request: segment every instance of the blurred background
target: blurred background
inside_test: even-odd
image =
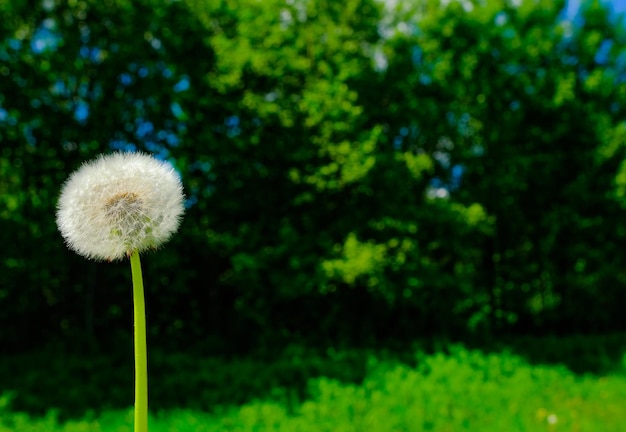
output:
[[[275,401],[288,416],[301,415],[300,405],[318,393],[310,390],[310,379],[361,389],[376,362],[392,362],[427,377],[434,368],[418,369],[436,357],[453,378],[468,358],[511,362],[511,371],[543,364],[565,381],[590,374],[615,380],[615,397],[600,401],[590,413],[612,406],[599,427],[561,430],[609,430],[626,402],[626,115],[626,2],[592,1],[475,0],[423,1],[329,0],[0,0],[0,395],[0,426],[19,431],[13,411],[35,419],[51,411],[61,422],[132,407],[132,301],[128,263],[92,263],[66,249],[55,225],[55,207],[62,182],[87,159],[116,150],[148,152],[173,164],[183,179],[187,210],[178,234],[163,249],[144,257],[148,328],[151,405],[155,413],[187,408],[212,415],[258,399]],[[529,417],[548,428],[565,422],[542,402],[531,404]],[[465,430],[459,425],[444,429],[440,415],[413,428],[387,425],[352,430]],[[522,407],[532,393],[527,389],[518,396]],[[469,430],[490,430],[466,419]],[[468,386],[450,381],[464,395]],[[542,430],[509,426],[497,430]]]

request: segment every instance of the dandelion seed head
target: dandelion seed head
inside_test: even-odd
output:
[[[124,258],[136,249],[140,252],[157,248],[168,240],[178,228],[184,210],[183,203],[184,197],[180,178],[171,165],[141,153],[114,153],[85,163],[71,175],[63,186],[57,208],[56,218],[58,227],[69,248],[89,259],[110,261]]]

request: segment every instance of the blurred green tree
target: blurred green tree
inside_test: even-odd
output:
[[[119,334],[129,334],[130,298],[125,272],[117,265],[84,263],[65,250],[53,222],[54,209],[61,182],[84,160],[113,149],[149,151],[171,161],[182,174],[188,198],[188,213],[171,247],[146,259],[149,324],[154,344],[170,347],[197,345],[228,351],[301,339],[319,343],[363,343],[437,335],[539,330],[576,331],[623,329],[626,323],[619,307],[624,255],[620,247],[626,231],[622,221],[624,186],[624,26],[598,1],[585,2],[577,18],[563,16],[564,3],[450,1],[398,2],[394,7],[371,0],[209,1],[44,1],[36,7],[17,0],[0,2],[0,241],[9,246],[0,250],[0,341],[12,349],[79,340],[118,349]]]

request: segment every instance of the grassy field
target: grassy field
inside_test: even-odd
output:
[[[576,373],[561,365],[531,364],[522,357],[505,352],[486,353],[452,345],[445,353],[415,354],[413,363],[370,355],[366,362],[364,379],[354,382],[321,376],[308,380],[305,397],[294,396],[288,388],[267,388],[266,396],[240,405],[213,406],[206,409],[171,408],[153,413],[150,432],[211,432],[216,431],[259,432],[272,431],[299,432],[330,431],[334,432],[433,431],[476,431],[485,432],[546,431],[623,432],[626,426],[626,368],[623,361],[611,372],[602,374]],[[60,420],[53,409],[41,416],[16,412],[11,408],[10,398],[6,396],[0,399],[0,432],[132,432],[132,409],[103,410],[95,414],[86,413],[80,418]],[[210,374],[220,374],[215,369]]]

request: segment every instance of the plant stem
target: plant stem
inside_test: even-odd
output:
[[[135,409],[134,432],[148,432],[148,398],[147,391],[148,387],[147,378],[147,357],[145,307],[143,283],[139,253],[136,249],[130,256],[133,288],[134,318],[134,341],[135,363]]]

